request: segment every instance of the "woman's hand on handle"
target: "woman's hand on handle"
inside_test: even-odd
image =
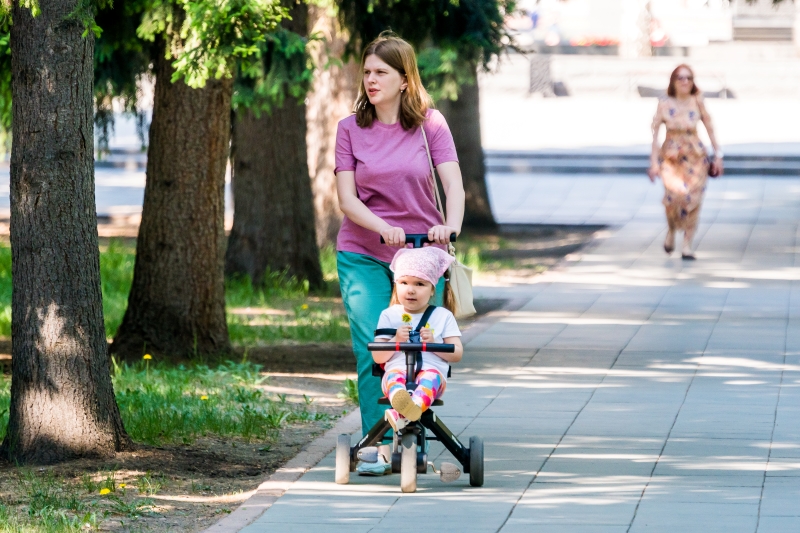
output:
[[[404,230],[398,227],[387,226],[387,227],[379,232],[387,245],[395,247],[404,247],[406,244],[406,236]]]
[[[456,233],[457,236],[460,232],[460,231],[453,227],[445,225],[437,225],[429,229],[428,234],[428,239],[438,244],[449,244],[451,234]]]

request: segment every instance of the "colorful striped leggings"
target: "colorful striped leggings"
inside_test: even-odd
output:
[[[423,412],[429,408],[434,400],[440,398],[444,392],[446,387],[446,382],[441,373],[433,369],[427,369],[417,373],[417,387],[412,394],[412,401],[418,405]],[[387,371],[384,375],[382,381],[382,389],[387,398],[391,401],[394,394],[400,390],[404,390],[406,385],[406,372],[396,369]]]

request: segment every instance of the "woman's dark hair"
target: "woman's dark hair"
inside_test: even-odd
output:
[[[694,74],[692,69],[686,64],[681,64],[674,69],[670,77],[669,85],[667,91],[668,96],[672,97],[676,96],[675,86],[679,73],[680,69],[685,69],[689,71],[691,77],[692,85],[691,94],[694,95],[698,94],[700,91],[698,87],[694,81]]]
[[[359,127],[369,128],[377,117],[375,107],[369,101],[364,85],[364,65],[368,56],[375,55],[404,77],[407,84],[406,90],[401,93],[399,120],[404,130],[408,130],[423,125],[428,109],[433,107],[433,101],[422,85],[414,51],[410,44],[388,31],[384,31],[364,49],[361,61],[361,75],[357,99],[355,105],[356,120]]]

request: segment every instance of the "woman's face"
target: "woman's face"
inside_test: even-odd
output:
[[[426,309],[433,295],[434,286],[429,282],[413,276],[401,276],[396,281],[396,287],[398,300],[407,312],[414,313],[418,313]]]
[[[678,72],[674,84],[676,95],[682,97],[690,96],[694,83],[692,73],[688,69],[682,68]]]
[[[366,57],[364,66],[363,79],[364,87],[370,103],[377,107],[383,107],[394,104],[399,104],[401,90],[405,90],[407,83],[404,76],[398,71],[390,66],[382,60],[378,55],[373,54]]]

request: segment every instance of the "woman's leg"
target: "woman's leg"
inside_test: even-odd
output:
[[[417,386],[412,395],[412,401],[420,407],[422,412],[428,409],[435,399],[439,398],[443,393],[447,384],[441,373],[433,369],[428,369],[421,372],[417,375]]]
[[[339,251],[337,255],[337,265],[343,301],[348,316],[351,332],[352,344],[357,363],[359,400],[362,420],[362,431],[365,435],[375,424],[383,419],[385,408],[376,402],[382,395],[380,379],[372,375],[373,358],[366,345],[374,340],[374,332],[381,312],[389,306],[392,288],[392,275],[388,264],[365,255]]]

